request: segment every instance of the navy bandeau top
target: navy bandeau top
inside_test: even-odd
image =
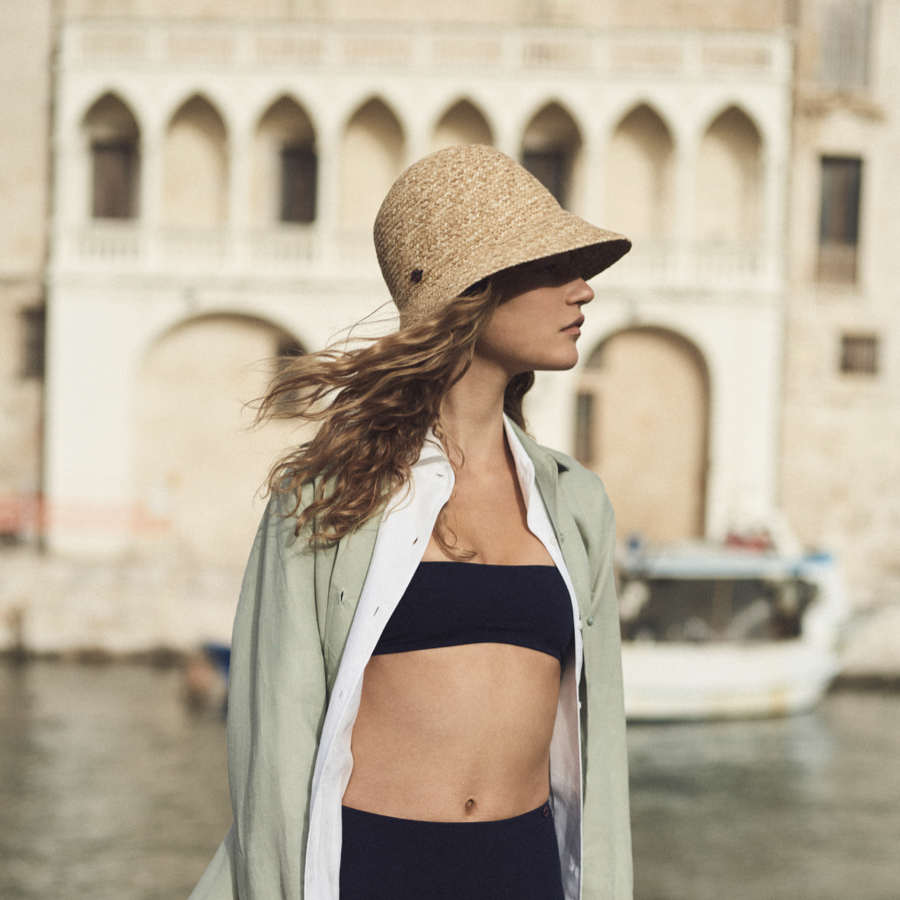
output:
[[[572,603],[565,582],[556,566],[534,565],[490,565],[443,561],[423,561],[419,565],[410,583],[385,627],[372,655],[485,642],[513,644],[546,653],[562,661],[574,636]]]

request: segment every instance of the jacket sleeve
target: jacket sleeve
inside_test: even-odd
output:
[[[587,552],[591,586],[589,605],[583,620],[584,667],[580,687],[583,783],[583,900],[632,900],[633,884],[627,754],[621,659],[620,627],[614,575],[615,523],[613,511],[600,478],[578,466],[578,472],[572,472],[579,489],[567,491],[567,497]]]
[[[234,820],[227,836],[190,900],[302,900],[310,786],[326,705],[326,677],[318,621],[325,611],[316,605],[315,569],[324,560],[293,534],[294,518],[281,516],[273,499],[264,514],[245,573],[233,630],[227,729],[229,780]]]

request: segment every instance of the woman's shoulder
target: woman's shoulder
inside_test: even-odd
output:
[[[539,446],[554,459],[558,467],[558,481],[559,489],[569,502],[578,506],[587,505],[595,509],[598,504],[611,508],[609,498],[604,484],[600,476],[570,456],[552,448]]]
[[[579,529],[586,536],[595,536],[599,533],[615,534],[615,519],[612,506],[602,480],[598,475],[567,454],[550,447],[539,444],[530,437],[519,431],[523,438],[523,445],[537,466],[554,467],[556,471],[555,479],[557,500],[565,505]]]
[[[542,458],[546,462],[556,467],[560,490],[587,491],[593,495],[607,496],[602,480],[599,475],[586,467],[571,456],[551,447],[540,444],[520,428],[515,428],[526,450],[535,462]]]
[[[297,529],[298,520],[303,511],[314,501],[319,483],[319,479],[311,480],[299,485],[291,483],[290,478],[285,478],[279,484],[270,486],[266,505],[262,515],[260,531],[278,536],[278,544],[286,548],[291,547],[295,551],[302,549],[312,549],[309,545],[308,535]],[[309,527],[303,530],[309,532]]]

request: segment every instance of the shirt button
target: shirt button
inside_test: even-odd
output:
[[[586,621],[588,626],[592,626],[594,621],[594,617],[592,616],[588,616]]]
[[[577,623],[577,627],[579,630],[583,630],[583,622],[581,618],[579,618]]]

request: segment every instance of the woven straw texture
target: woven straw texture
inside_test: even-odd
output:
[[[416,162],[399,177],[385,198],[374,223],[374,241],[382,274],[401,315],[401,327],[426,319],[473,284],[503,269],[571,250],[572,261],[582,278],[589,279],[621,258],[632,247],[628,238],[592,225],[561,208],[549,191],[532,175],[506,155],[488,146],[473,145],[443,149]]]

